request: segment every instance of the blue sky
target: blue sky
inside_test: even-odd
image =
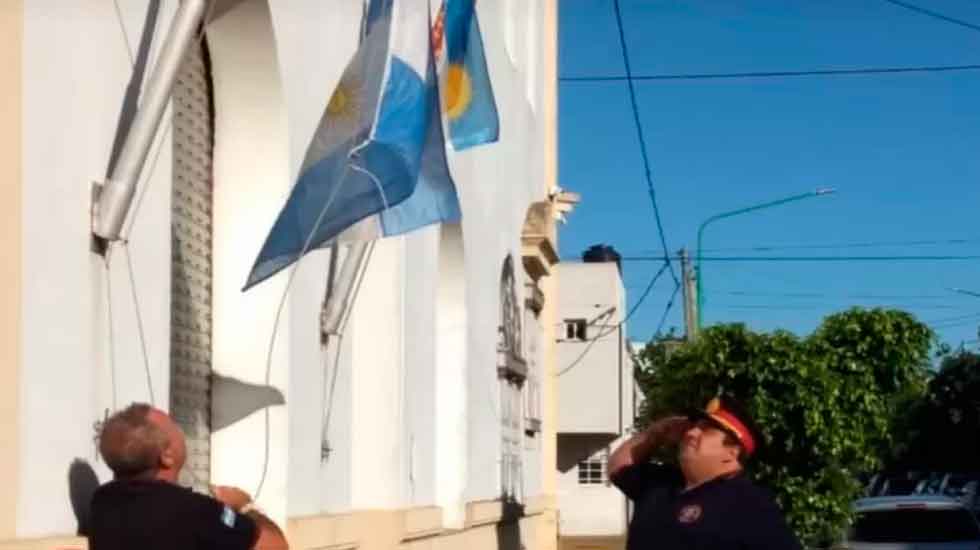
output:
[[[718,222],[705,232],[705,256],[900,255],[980,255],[980,228],[976,222],[980,191],[980,71],[886,75],[718,80],[649,81],[637,83],[639,109],[668,244],[672,250],[694,246],[698,224],[713,214],[822,187],[835,187],[838,193]],[[980,64],[980,32],[913,12],[882,0],[620,0],[633,74],[709,73]],[[980,315],[980,298],[951,293],[948,286],[980,291],[980,261],[931,261],[927,262],[704,263],[705,323],[742,321],[759,330],[785,328],[805,335],[826,315],[852,305],[901,307],[935,326],[942,339],[953,344],[976,339]],[[576,258],[592,243],[612,244],[625,256],[661,254],[625,82],[564,82],[560,83],[560,185],[582,194],[582,201],[560,233],[561,257]],[[612,0],[565,0],[560,3],[560,76],[623,76],[624,70]],[[665,276],[629,323],[630,337],[642,341],[651,337],[675,285]],[[980,26],[980,3],[973,0],[913,0],[918,5]],[[623,274],[632,306],[659,264],[626,261]],[[754,251],[752,247],[963,240],[967,243]],[[680,298],[666,324],[683,328]]]

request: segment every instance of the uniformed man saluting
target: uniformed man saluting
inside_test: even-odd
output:
[[[800,550],[801,546],[786,524],[779,509],[769,494],[749,481],[743,473],[743,464],[755,453],[760,437],[749,417],[729,399],[714,399],[705,410],[686,416],[674,416],[661,419],[622,444],[609,458],[609,475],[613,483],[636,504],[628,532],[627,550]],[[649,461],[657,448],[678,444],[678,467],[654,464]]]

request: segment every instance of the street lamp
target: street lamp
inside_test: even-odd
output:
[[[950,287],[952,288],[948,288],[949,291],[975,297],[980,297],[980,292],[972,291],[960,288]]]
[[[816,190],[735,210],[714,215],[705,220],[699,227],[697,235],[697,254],[695,267],[697,287],[697,320],[698,328],[702,327],[704,298],[703,283],[703,273],[701,268],[703,232],[708,225],[716,221],[734,216],[781,205],[810,198],[833,194],[836,190],[832,188],[818,188]]]

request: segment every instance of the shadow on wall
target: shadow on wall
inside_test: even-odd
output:
[[[501,520],[496,526],[496,530],[498,550],[527,550],[521,541],[520,520],[524,515],[524,505],[505,498],[503,502],[503,508]]]
[[[99,480],[95,472],[88,462],[82,459],[76,458],[70,465],[68,473],[69,496],[72,509],[78,524],[77,534],[83,536],[88,535],[88,531],[92,498],[100,485]]]
[[[577,464],[591,457],[601,450],[608,448],[619,436],[615,434],[559,434],[557,444],[557,466],[559,471],[564,474],[575,468]]]

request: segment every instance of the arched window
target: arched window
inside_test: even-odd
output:
[[[500,323],[498,327],[498,376],[500,385],[501,421],[502,444],[501,449],[501,483],[502,497],[507,501],[522,502],[524,498],[523,491],[523,454],[524,420],[523,389],[527,374],[527,364],[524,358],[522,335],[522,316],[512,256],[507,256],[503,266],[500,283]]]

